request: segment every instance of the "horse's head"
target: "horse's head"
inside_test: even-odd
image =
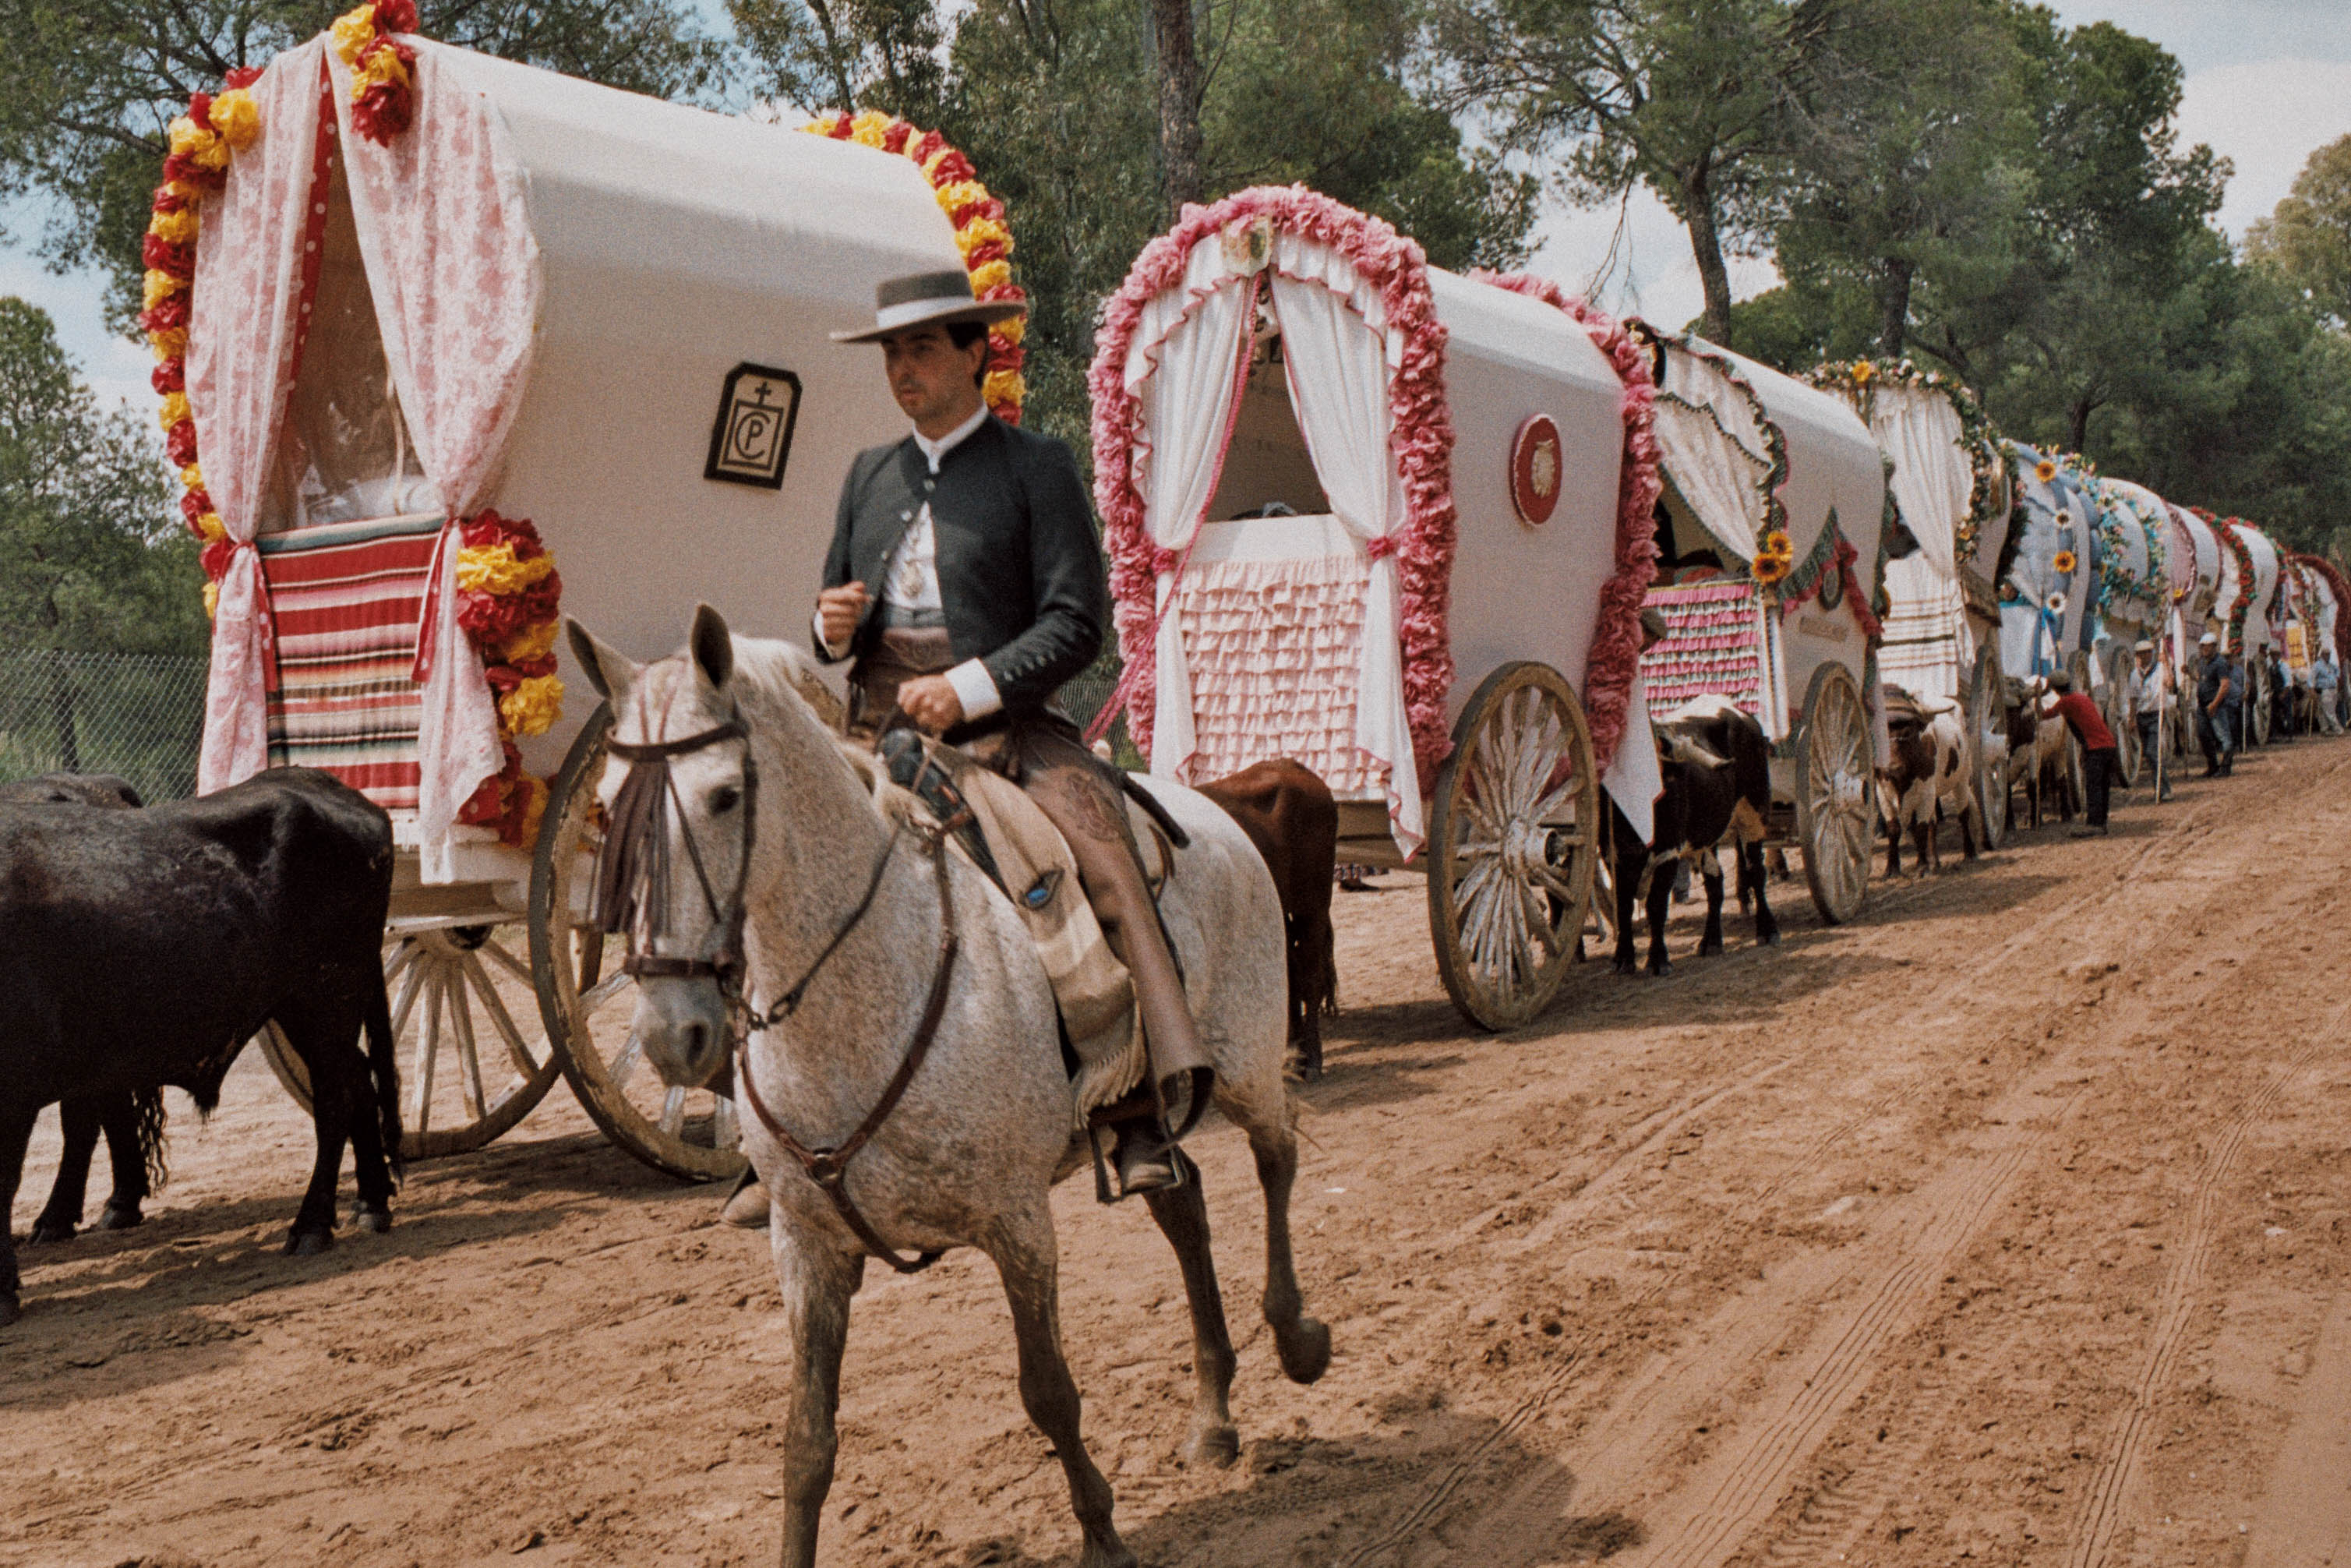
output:
[[[608,835],[596,878],[597,915],[606,930],[624,934],[640,991],[632,1030],[666,1083],[697,1088],[717,1080],[727,1065],[734,1037],[732,1000],[742,979],[744,898],[753,841],[758,778],[748,732],[732,689],[736,670],[734,641],[721,615],[706,604],[697,608],[685,652],[647,665],[636,664],[572,621],[568,627],[573,653],[613,711],[610,757],[600,790]]]

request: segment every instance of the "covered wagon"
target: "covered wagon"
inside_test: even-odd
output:
[[[2174,533],[2167,503],[2151,491],[2132,483],[2101,476],[2092,480],[2092,497],[2100,508],[2092,540],[2095,614],[2093,651],[2106,678],[2101,693],[2103,709],[2118,743],[2122,783],[2134,786],[2144,763],[2137,727],[2124,708],[2135,644],[2142,639],[2157,643],[2162,659],[2177,661],[2179,648],[2172,629]]]
[[[607,716],[564,667],[559,608],[643,659],[670,651],[684,608],[708,598],[741,625],[798,631],[818,581],[840,479],[854,451],[903,423],[872,363],[829,343],[826,333],[869,313],[877,279],[963,265],[956,226],[935,192],[940,163],[641,98],[388,30],[405,20],[387,0],[191,110],[157,204],[148,324],[172,382],[166,413],[217,601],[200,782],[208,790],[283,763],[328,768],[392,811],[401,860],[384,959],[402,1050],[409,1152],[427,1155],[475,1146],[514,1124],[565,1071],[599,1124],[634,1153],[681,1176],[716,1176],[741,1167],[730,1102],[660,1086],[629,1045],[628,981],[585,916]],[[280,1073],[303,1095],[298,1061],[273,1051]]]
[[[2209,523],[2219,545],[2219,574],[2210,630],[2217,632],[2221,648],[2236,657],[2248,680],[2240,747],[2267,744],[2275,693],[2269,655],[2280,638],[2275,615],[2279,593],[2281,557],[2276,544],[2258,528],[2240,517],[2220,518],[2200,513]]]
[[[1878,654],[1878,677],[1916,695],[1953,699],[1961,705],[1986,845],[1997,848],[2006,830],[2004,772],[2007,745],[1997,570],[2008,538],[2015,488],[2013,455],[1993,434],[1969,388],[1909,361],[1865,360],[1824,363],[1806,379],[1846,402],[1864,419],[1887,464],[1896,524],[1886,547],[1882,590],[1886,607]]]
[[[1094,464],[1125,670],[1118,710],[1154,775],[1194,783],[1284,756],[1313,768],[1339,797],[1343,861],[1426,867],[1433,937],[1445,986],[1467,1017],[1493,1029],[1524,1022],[1554,994],[1582,931],[1606,831],[1600,780],[1646,822],[1658,771],[1633,690],[1656,478],[1646,439],[1648,375],[1622,330],[1524,280],[1471,279],[1428,266],[1417,246],[1382,222],[1297,186],[1250,190],[1199,209],[1146,247],[1106,309],[1092,373]]]
[[[1695,338],[1641,329],[1658,381],[1656,423],[1664,481],[1656,524],[1662,572],[1646,601],[1665,616],[1667,633],[1642,659],[1646,700],[1661,711],[1703,696],[1727,697],[1758,719],[1772,744],[1773,835],[1802,848],[1810,892],[1825,920],[1847,921],[1863,907],[1877,814],[1876,768],[1886,756],[1886,722],[1877,699],[1878,571],[1888,498],[1884,461],[1868,428],[1845,401]]]
[[[2091,479],[2072,457],[2008,442],[2018,469],[2020,501],[1999,584],[2003,665],[2011,677],[2044,676],[2061,667],[2073,673],[2081,690],[2091,690],[2089,654],[2093,573],[2090,554],[2098,507],[2089,488]]]

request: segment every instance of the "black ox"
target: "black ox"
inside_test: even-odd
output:
[[[1738,893],[1743,908],[1752,895],[1758,945],[1777,944],[1780,930],[1768,904],[1763,843],[1771,804],[1769,742],[1758,722],[1727,703],[1701,703],[1684,707],[1655,726],[1663,779],[1651,841],[1645,842],[1620,810],[1611,806],[1617,934],[1614,967],[1620,974],[1636,973],[1632,912],[1645,887],[1650,947],[1646,968],[1653,977],[1670,973],[1664,934],[1677,859],[1698,865],[1707,894],[1708,915],[1698,956],[1721,953],[1724,880],[1715,850],[1729,840],[1738,864]]]
[[[0,945],[12,981],[0,1009],[0,1214],[13,1206],[35,1117],[46,1104],[72,1099],[99,1105],[165,1084],[183,1089],[207,1112],[243,1042],[273,1019],[306,1065],[312,1086],[318,1157],[285,1250],[310,1254],[331,1246],[338,1176],[346,1142],[355,1149],[360,1224],[387,1229],[400,1136],[397,1073],[380,956],[392,873],[392,826],[383,810],[322,772],[281,768],[204,798],[131,810],[65,802],[0,813]],[[0,1325],[19,1316],[20,1279],[12,1239],[0,1232]]]
[[[166,1180],[163,1141],[164,1112],[160,1086],[93,1097],[68,1096],[60,1103],[64,1146],[50,1197],[27,1235],[29,1244],[69,1240],[78,1228],[96,1145],[102,1130],[108,1147],[113,1186],[98,1225],[102,1229],[128,1228],[142,1222],[142,1203]],[[0,807],[67,803],[117,809],[137,809],[144,804],[134,787],[118,776],[53,773],[0,785]]]

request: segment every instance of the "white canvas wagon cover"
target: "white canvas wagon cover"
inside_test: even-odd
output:
[[[1423,792],[1449,749],[1449,717],[1481,676],[1514,658],[1548,664],[1581,693],[1604,773],[1614,756],[1654,778],[1654,748],[1615,747],[1632,701],[1640,587],[1648,573],[1646,500],[1637,502],[1637,538],[1623,525],[1628,373],[1646,384],[1635,358],[1617,367],[1573,313],[1524,292],[1442,272],[1384,223],[1299,187],[1249,191],[1197,210],[1145,250],[1107,311],[1092,375],[1096,486],[1112,558],[1131,733],[1158,775],[1201,781],[1276,756],[1303,761],[1346,800],[1384,800],[1395,842],[1408,855],[1424,841]],[[1526,474],[1546,500],[1532,521],[1512,493],[1513,463],[1538,417],[1552,431]],[[1655,785],[1611,779],[1646,811]]]
[[[800,608],[815,588],[839,481],[851,454],[901,424],[868,356],[831,345],[824,333],[866,317],[881,277],[962,267],[952,227],[919,171],[902,157],[640,97],[414,37],[413,121],[384,145],[354,131],[349,68],[322,37],[279,55],[253,86],[262,132],[204,204],[188,333],[187,393],[202,444],[204,478],[235,554],[222,580],[204,736],[203,788],[220,788],[266,765],[274,653],[263,549],[302,547],[311,530],[385,517],[439,531],[429,585],[411,584],[425,626],[413,720],[417,821],[429,880],[451,877],[456,808],[505,762],[482,659],[455,628],[454,546],[465,520],[493,513],[535,520],[561,565],[562,606],[638,657],[665,653],[694,601],[709,598],[742,624],[777,623],[778,605]],[[773,487],[707,477],[723,389],[741,366],[778,409],[780,482]],[[318,446],[288,436],[308,414],[392,431],[398,453],[376,471],[320,475]],[[532,771],[550,772],[579,716],[523,746]]]

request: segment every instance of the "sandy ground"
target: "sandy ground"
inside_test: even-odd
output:
[[[1416,881],[1339,899],[1343,996],[1325,1082],[1301,1091],[1310,1146],[1298,1201],[1308,1305],[1332,1325],[1338,1355],[1319,1386],[1286,1385],[1254,1318],[1262,1221],[1245,1150],[1227,1127],[1197,1135],[1243,1365],[1234,1396],[1245,1450],[1228,1470],[1180,1467],[1190,1344],[1175,1264],[1140,1207],[1100,1210],[1077,1183],[1060,1193],[1069,1348],[1128,1541],[1152,1564],[1535,1567],[1561,1563],[2351,1564],[2351,743],[2307,741],[2262,753],[2158,811],[2134,797],[2109,841],[2069,841],[2054,827],[1928,883],[1877,883],[1863,921],[1831,931],[1785,883],[1786,944],[1700,962],[1685,913],[1672,978],[1627,980],[1587,965],[1536,1027],[1499,1039],[1465,1032],[1435,978]],[[670,1185],[601,1143],[562,1089],[492,1151],[415,1170],[387,1236],[351,1235],[323,1259],[277,1255],[307,1167],[308,1128],[250,1052],[211,1124],[176,1121],[176,1176],[142,1229],[27,1253],[27,1318],[0,1340],[0,1563],[71,1565],[737,1563],[773,1558],[782,1351],[763,1239],[715,1226],[716,1195]],[[961,1254],[911,1281],[871,1271],[853,1322],[825,1561],[840,1564],[1068,1564],[1078,1543],[1057,1464],[1019,1410],[1007,1314],[985,1262]],[[56,1156],[48,1120],[16,1215],[29,1224]]]

